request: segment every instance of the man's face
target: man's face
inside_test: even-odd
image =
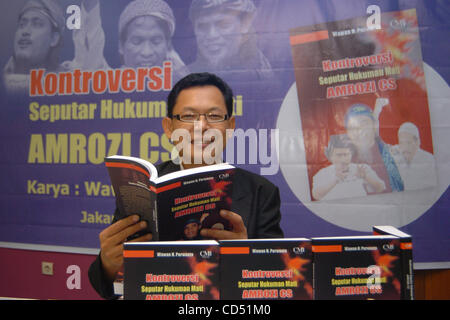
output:
[[[197,41],[198,49],[202,56],[212,65],[216,67],[220,67],[225,62],[229,60],[238,53],[243,35],[247,30],[237,12],[227,11],[218,11],[220,12],[206,14],[197,18],[194,23],[194,30]]]
[[[198,234],[199,228],[199,224],[194,222],[186,225],[184,229],[184,233],[187,239],[191,239],[195,238]]]
[[[47,17],[38,11],[34,10],[27,10],[22,15],[19,20],[18,26],[15,33],[14,46],[14,50],[16,61],[21,64],[31,67],[45,67],[44,63],[46,62],[51,47],[56,46],[59,39],[59,34],[52,30],[52,26],[51,23]]]
[[[226,144],[227,136],[235,127],[235,120],[233,116],[227,120],[216,123],[209,123],[204,116],[200,116],[199,120],[192,123],[181,121],[175,118],[171,119],[167,117],[163,119],[163,127],[165,132],[168,137],[173,139],[175,144],[182,145],[183,148],[179,155],[183,158],[183,164],[185,168],[204,165],[213,163],[211,159],[221,155]],[[216,86],[206,86],[192,87],[181,91],[178,96],[172,113],[175,115],[187,114],[192,113],[226,115],[227,110],[224,98],[221,92]]]
[[[347,125],[347,134],[350,139],[355,146],[359,149],[365,149],[369,148],[374,144],[376,136],[376,129],[374,120],[368,116],[364,115],[360,115],[356,116],[353,116],[348,120]]]
[[[123,57],[125,66],[134,68],[143,67],[162,66],[163,62],[166,58],[168,50],[168,40],[163,30],[158,22],[157,18],[150,16],[141,16],[131,21],[128,25],[125,32],[127,32],[125,41],[119,46],[119,52]]]
[[[348,148],[334,148],[331,155],[330,160],[336,168],[338,170],[341,172],[348,171],[349,165],[351,161],[352,155],[351,150]]]
[[[399,142],[399,148],[402,154],[408,163],[411,162],[411,161],[419,148],[419,140],[413,135],[407,132],[399,132],[398,136]]]

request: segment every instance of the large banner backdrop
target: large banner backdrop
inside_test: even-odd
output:
[[[445,0],[295,0],[113,0],[27,0],[4,1],[0,3],[0,63],[2,67],[0,102],[1,161],[0,166],[0,242],[98,248],[98,233],[111,223],[115,200],[104,162],[104,156],[115,154],[138,156],[156,163],[170,159],[173,146],[163,132],[160,122],[166,114],[166,97],[175,82],[190,72],[210,71],[223,77],[233,89],[237,132],[230,140],[224,160],[262,175],[280,187],[282,225],[286,238],[370,234],[372,225],[393,225],[413,235],[414,262],[447,267],[450,262],[450,190],[450,89],[450,3]]]

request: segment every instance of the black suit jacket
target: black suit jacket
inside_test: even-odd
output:
[[[258,175],[236,167],[236,171],[233,180],[232,206],[231,210],[241,216],[246,227],[249,239],[266,238],[283,238],[283,233],[280,227],[281,214],[280,211],[280,200],[279,189],[266,179]],[[113,292],[113,283],[107,279],[104,275],[99,254],[90,267],[89,272],[89,278],[91,283],[94,288],[103,298],[110,299],[116,298]],[[167,161],[157,165],[158,173],[159,176],[180,170],[180,167],[171,161]]]

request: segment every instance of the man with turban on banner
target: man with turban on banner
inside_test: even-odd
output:
[[[189,17],[193,24],[197,45],[197,58],[192,64],[188,65],[190,72],[200,72],[204,71],[213,72],[229,81],[240,80],[264,80],[271,79],[273,75],[270,63],[257,46],[255,37],[251,35],[251,27],[256,11],[254,3],[250,0],[222,0],[218,1],[202,0],[193,0],[189,12]]]
[[[48,72],[62,72],[71,71],[76,69],[91,70],[107,68],[107,64],[103,57],[105,38],[101,23],[99,7],[99,0],[82,0],[80,16],[80,28],[73,30],[72,34],[74,45],[74,59],[59,64],[59,56],[63,41],[63,34],[65,27],[65,18],[63,10],[57,0],[28,0],[19,13],[18,24],[14,38],[14,53],[7,63],[4,69],[4,82],[8,93],[18,93],[27,94],[29,85],[29,74],[31,69],[44,69]]]
[[[403,191],[404,185],[396,164],[390,150],[390,145],[386,144],[380,137],[378,133],[379,129],[378,118],[374,116],[371,108],[364,104],[360,103],[356,103],[349,108],[345,116],[345,125],[348,136],[356,148],[356,152],[352,158],[352,162],[357,163],[365,163],[369,165],[384,182],[386,186],[384,192]],[[379,104],[381,100],[379,98],[376,104]],[[375,107],[377,113],[379,108]]]
[[[61,71],[62,68],[59,63],[59,52],[62,42],[62,36],[65,26],[64,12],[57,0],[30,0],[24,5],[19,14],[17,28],[14,35],[14,52],[4,68],[4,83],[8,92],[15,93],[28,93],[29,71],[32,69],[44,68],[48,71]]]
[[[142,67],[162,66],[164,61],[171,61],[173,70],[173,79],[176,81],[187,74],[187,70],[184,63],[178,54],[174,49],[171,42],[175,29],[175,18],[171,9],[165,1],[161,0],[136,0],[129,3],[120,15],[119,22],[119,53],[121,57],[123,66],[135,68]]]

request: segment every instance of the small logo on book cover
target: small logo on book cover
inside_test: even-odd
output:
[[[203,250],[199,252],[199,253],[201,257],[206,259],[212,257],[212,251],[207,250]]]

